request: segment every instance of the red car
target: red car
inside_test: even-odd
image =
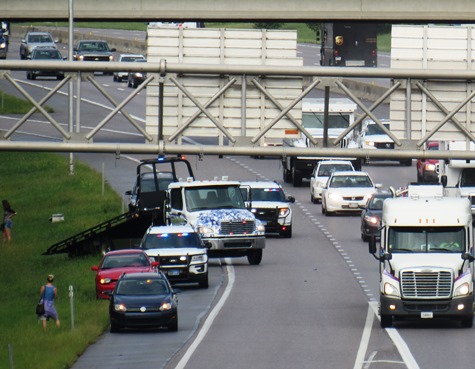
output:
[[[439,161],[438,159],[428,159],[424,160],[420,159],[417,162],[417,183],[433,183],[439,181],[438,174],[436,168]],[[426,145],[426,150],[439,150],[439,142],[435,141],[429,141]]]
[[[124,273],[149,272],[158,271],[159,262],[151,260],[149,256],[142,250],[134,249],[122,249],[124,250],[111,251],[105,254],[100,262],[99,266],[92,266],[91,270],[97,272],[95,277],[96,289],[96,297],[98,298],[109,299],[119,277]]]

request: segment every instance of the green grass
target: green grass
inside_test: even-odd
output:
[[[16,97],[11,95],[6,94],[0,91],[0,114],[25,114],[33,108],[33,105],[29,101],[22,99]],[[50,113],[54,112],[53,108],[44,105],[45,110]]]
[[[3,198],[8,199],[17,215],[14,219],[11,244],[0,243],[0,268],[3,282],[0,287],[0,368],[10,368],[8,346],[12,348],[14,369],[56,369],[69,368],[76,359],[108,326],[108,301],[97,301],[95,297],[94,274],[89,267],[98,263],[100,255],[71,259],[64,254],[45,256],[41,255],[52,244],[121,213],[121,198],[108,185],[102,195],[101,175],[80,162],[75,163],[75,175],[68,175],[68,157],[54,154],[24,153],[0,153],[0,186]],[[39,290],[48,274],[54,274],[59,296],[56,306],[62,323],[61,329],[57,329],[53,322],[48,322],[48,330],[44,333],[33,310],[39,298]],[[74,329],[72,331],[70,299],[68,295],[69,285],[74,287]],[[65,222],[49,223],[49,217],[55,213],[64,213]]]

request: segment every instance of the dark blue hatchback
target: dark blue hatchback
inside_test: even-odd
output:
[[[110,300],[109,310],[110,318],[110,332],[116,332],[123,328],[164,327],[171,331],[178,331],[178,314],[177,305],[178,301],[175,292],[164,274],[160,272],[147,272],[145,273],[135,273],[123,274],[117,282],[116,286]]]

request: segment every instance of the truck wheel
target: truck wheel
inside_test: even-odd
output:
[[[296,187],[300,187],[302,184],[302,175],[301,171],[297,170],[293,170],[292,177],[293,186]]]
[[[390,315],[382,314],[381,317],[381,323],[380,321],[381,328],[387,328],[392,326],[392,316]]]
[[[262,257],[262,249],[258,249],[254,250],[250,250],[247,252],[247,256],[249,264],[254,265],[258,265],[261,263]]]
[[[291,175],[290,171],[288,171],[284,166],[283,171],[283,179],[285,183],[290,183],[291,181]]]
[[[461,326],[465,328],[472,328],[473,326],[473,316],[469,316],[471,317],[462,318],[461,322]]]

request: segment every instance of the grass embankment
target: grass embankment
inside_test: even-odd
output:
[[[98,263],[100,256],[70,259],[64,254],[46,256],[40,255],[55,243],[121,213],[121,198],[108,185],[102,195],[101,175],[82,163],[75,163],[75,175],[68,175],[68,158],[59,155],[30,153],[0,153],[0,178],[1,198],[9,200],[17,215],[14,219],[11,244],[0,243],[0,273],[2,282],[0,288],[0,368],[10,368],[10,351],[15,369],[58,369],[68,368],[88,345],[95,341],[108,325],[107,301],[97,301],[95,297],[94,274],[89,267]],[[58,330],[50,320],[47,330],[43,331],[34,311],[39,295],[40,286],[45,283],[47,274],[54,274],[59,296],[56,305],[62,324]],[[72,331],[70,299],[68,295],[69,285],[74,287],[74,329]],[[50,223],[49,219],[53,213],[63,213],[65,222]]]

